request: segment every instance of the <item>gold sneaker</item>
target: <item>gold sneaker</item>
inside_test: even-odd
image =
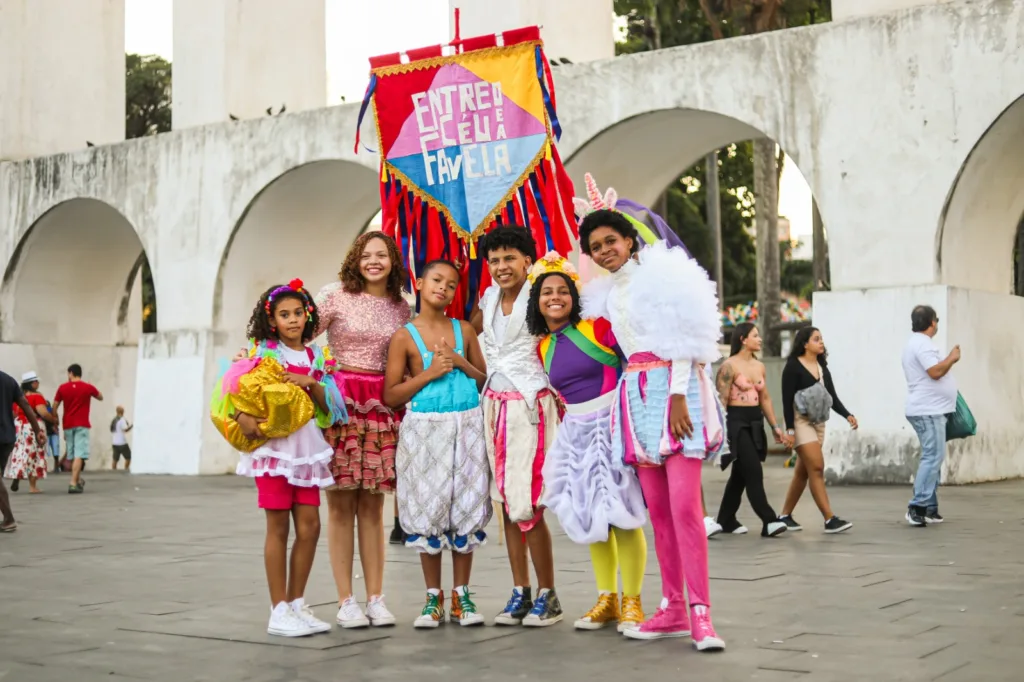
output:
[[[596,605],[584,616],[576,621],[574,625],[576,629],[585,630],[598,630],[603,628],[607,625],[618,621],[619,615],[618,594],[601,594]]]
[[[617,630],[621,633],[625,630],[643,623],[645,619],[640,596],[632,597],[623,595],[621,613]]]

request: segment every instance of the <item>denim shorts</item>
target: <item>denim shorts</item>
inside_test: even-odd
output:
[[[85,460],[89,459],[90,451],[90,429],[85,427],[77,427],[65,429],[65,440],[68,459],[80,459]]]

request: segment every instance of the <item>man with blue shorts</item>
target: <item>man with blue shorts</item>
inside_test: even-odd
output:
[[[55,417],[62,402],[64,406],[63,426],[68,459],[72,459],[72,478],[68,492],[72,494],[82,493],[84,489],[84,482],[81,478],[81,471],[90,453],[90,411],[92,399],[103,401],[103,395],[92,385],[82,380],[82,367],[73,363],[68,369],[68,382],[60,386],[54,399],[53,410]]]

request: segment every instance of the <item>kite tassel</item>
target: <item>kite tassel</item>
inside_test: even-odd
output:
[[[360,109],[359,115],[357,121],[357,128],[354,149],[354,153],[358,154],[361,138],[361,127],[362,123],[375,91],[377,80],[376,75],[371,75]],[[375,152],[364,145],[364,148],[371,153]]]

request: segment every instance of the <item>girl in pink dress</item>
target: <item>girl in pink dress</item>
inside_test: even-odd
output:
[[[387,351],[391,336],[410,320],[411,309],[402,296],[406,275],[396,243],[381,232],[368,232],[359,237],[348,252],[339,274],[340,282],[323,288],[316,299],[321,318],[315,334],[326,332],[329,346],[338,364],[337,378],[345,399],[349,421],[327,433],[335,451],[332,464],[335,486],[327,495],[329,514],[328,538],[331,563],[339,595],[338,624],[343,628],[393,625],[396,619],[385,606],[383,591],[384,548],[383,519],[384,493],[395,491],[395,456],[399,416],[385,405],[383,398]],[[367,595],[367,607],[365,613],[353,595],[354,528],[357,517],[359,548]]]

